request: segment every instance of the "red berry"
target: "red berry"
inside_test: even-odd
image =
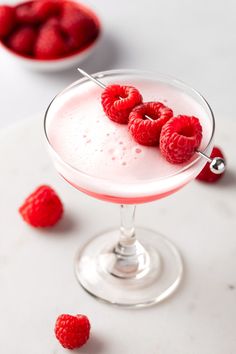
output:
[[[73,349],[78,348],[85,344],[89,338],[90,332],[90,323],[88,319],[85,315],[78,315],[74,316],[66,314],[61,314],[57,319],[55,326],[55,334],[57,339],[58,339],[62,346],[68,349]]]
[[[198,180],[209,183],[213,183],[217,181],[222,177],[224,173],[220,174],[215,174],[212,172],[211,172],[209,163],[206,163],[205,167],[204,167],[200,173],[196,178]],[[212,158],[216,157],[220,157],[224,159],[224,156],[222,152],[218,147],[214,147],[210,156]]]
[[[37,36],[36,32],[33,28],[29,27],[22,27],[13,33],[10,37],[7,43],[8,43],[9,47],[18,53],[23,54],[29,55],[33,53],[33,49],[35,41]]]
[[[33,12],[38,21],[43,21],[43,22],[52,16],[56,16],[60,14],[60,0],[59,2],[54,0],[38,0],[34,2],[33,1],[32,10]]]
[[[172,118],[163,126],[160,137],[160,150],[163,155],[170,163],[177,164],[183,163],[189,160],[193,155],[195,151],[199,146],[201,142],[202,136],[202,128],[198,118],[191,116],[180,115]]]
[[[142,103],[142,97],[138,90],[134,87],[130,86],[110,85],[105,88],[102,94],[101,99],[102,106],[105,113],[109,118],[117,123],[123,124],[127,124],[128,122],[129,115],[133,108],[141,103]]]
[[[23,24],[26,25],[28,24],[33,25],[37,23],[37,18],[36,18],[32,7],[32,3],[30,2],[28,3],[23,3],[23,4],[16,7],[15,10],[16,15],[16,19],[19,24]]]
[[[55,59],[61,57],[65,54],[67,50],[65,41],[63,35],[59,29],[54,25],[50,25],[46,23],[46,24],[41,27],[35,46],[35,57],[38,59]]]
[[[129,118],[128,128],[134,139],[140,144],[149,146],[158,145],[160,136],[161,130],[163,126],[169,119],[173,117],[173,111],[160,102],[148,102],[140,105],[134,108],[131,112]],[[147,116],[153,120],[150,120],[144,116]]]
[[[2,38],[10,34],[14,27],[15,23],[15,9],[10,6],[5,5],[1,5],[0,8],[0,38]]]
[[[31,195],[29,195],[23,204],[19,209],[19,211],[23,219],[29,224],[35,227],[45,227],[52,226],[58,222],[61,218],[63,213],[63,206],[60,199],[56,193],[50,186],[42,185],[35,190]]]
[[[92,17],[88,15],[77,7],[75,4],[69,3],[65,3],[62,11],[62,15],[60,21],[61,26],[63,30],[67,33],[68,37],[68,42],[72,50],[73,49],[77,49],[81,47],[91,41],[96,37],[98,33],[98,29],[96,24]]]

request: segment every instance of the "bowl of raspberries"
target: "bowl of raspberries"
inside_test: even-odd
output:
[[[38,70],[56,70],[65,69],[77,64],[86,58],[93,51],[97,44],[100,37],[101,29],[101,25],[97,16],[91,9],[75,0],[35,0],[18,3],[14,6],[4,5],[0,5],[0,46],[4,52],[23,64]]]

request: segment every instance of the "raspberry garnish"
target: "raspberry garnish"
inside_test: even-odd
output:
[[[19,211],[23,219],[29,224],[35,227],[47,227],[52,226],[58,222],[61,218],[63,213],[63,207],[62,203],[60,199],[53,189],[48,186],[44,185],[39,187],[30,195],[27,198],[23,204],[19,209]]]
[[[9,35],[13,29],[15,24],[15,9],[10,6],[5,5],[1,5],[0,8],[0,38],[2,38]]]
[[[170,163],[177,164],[183,163],[189,160],[193,155],[195,151],[199,146],[201,142],[202,136],[202,128],[198,118],[191,116],[180,115],[172,118],[163,126],[160,137],[160,150],[163,155]]]
[[[108,85],[105,89],[102,94],[101,98],[101,102],[105,113],[111,120],[117,123],[123,124],[127,124],[129,115],[132,109],[139,104],[142,103],[142,97],[138,90],[134,87],[130,86],[112,85]]]
[[[224,173],[220,174],[216,174],[211,171],[209,163],[206,163],[206,164],[200,173],[196,178],[197,180],[209,183],[213,183],[217,181],[222,177]],[[214,147],[210,156],[212,158],[216,157],[220,157],[224,159],[224,156],[222,152],[219,147]]]
[[[163,126],[169,119],[173,117],[173,111],[160,102],[148,102],[140,105],[134,108],[129,115],[129,119],[128,128],[134,139],[140,144],[150,146],[154,146],[159,144],[161,130]],[[151,120],[145,117],[145,115],[151,118]]]
[[[7,44],[8,42],[9,47],[18,53],[23,54],[29,55],[33,53],[33,49],[35,41],[37,36],[36,31],[32,28],[28,26],[26,26],[20,28],[13,33],[8,40]]]
[[[90,330],[90,323],[88,319],[85,315],[81,315],[81,314],[74,316],[66,314],[61,314],[57,319],[55,326],[55,334],[57,339],[58,339],[62,346],[68,349],[73,349],[78,348],[85,344],[89,338]]]

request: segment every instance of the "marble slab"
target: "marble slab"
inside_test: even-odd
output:
[[[217,126],[217,143],[223,147],[228,160],[228,171],[224,178],[216,185],[206,185],[195,181],[176,194],[168,198],[137,207],[137,224],[157,229],[174,241],[183,255],[185,266],[185,275],[180,289],[168,300],[156,306],[144,309],[134,310],[121,309],[98,302],[82,290],[73,275],[73,260],[76,250],[96,233],[112,226],[119,226],[119,210],[118,206],[95,200],[75,190],[59,177],[53,167],[43,141],[42,116],[32,118],[2,132],[0,136],[0,222],[1,226],[0,237],[0,352],[6,354],[60,354],[70,352],[62,348],[55,338],[53,330],[56,317],[62,313],[84,313],[89,316],[92,326],[91,338],[87,345],[73,353],[90,354],[221,354],[236,354],[236,348],[236,165],[235,142],[236,123],[232,122],[230,127],[221,122]],[[34,188],[43,183],[50,184],[58,191],[65,205],[65,217],[54,229],[43,231],[29,227],[20,219],[17,209],[24,199]]]

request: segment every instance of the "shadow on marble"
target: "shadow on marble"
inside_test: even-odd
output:
[[[47,228],[40,230],[39,231],[44,234],[54,234],[59,236],[66,236],[76,229],[78,229],[78,222],[70,215],[72,214],[65,213],[60,221],[52,228]]]
[[[104,347],[105,343],[100,340],[96,335],[92,334],[89,340],[84,347],[80,348],[76,350],[73,350],[73,353],[84,354],[93,354],[91,353],[102,354],[104,351]]]
[[[219,180],[218,186],[222,188],[229,187],[236,187],[236,171],[235,171],[231,169],[227,169],[225,173],[225,174],[220,181]]]
[[[107,33],[102,36],[100,43],[95,51],[93,55],[91,55],[85,62],[80,64],[82,66],[84,70],[88,71],[90,73],[94,73],[98,71],[102,71],[106,70],[113,69],[119,61],[119,56],[122,51],[121,48],[118,48],[118,43]]]

